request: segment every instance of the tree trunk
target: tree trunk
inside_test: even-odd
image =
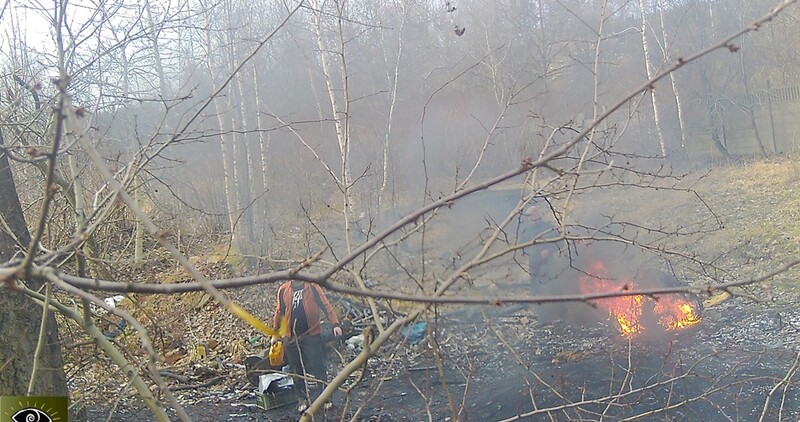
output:
[[[323,38],[322,18],[319,3],[315,0],[312,4],[316,11],[314,14],[317,45],[320,53],[320,60],[325,79],[327,91],[329,96],[333,119],[335,126],[341,162],[340,175],[343,207],[344,233],[345,246],[348,254],[352,249],[352,224],[351,220],[352,208],[352,191],[350,169],[350,148],[349,109],[350,103],[348,85],[348,76],[347,63],[345,59],[345,42],[343,38],[341,23],[341,13],[339,13],[338,22],[339,49],[336,53],[339,57],[339,63],[341,67],[342,85],[340,89],[344,97],[342,101],[343,107],[339,108],[339,101],[336,94],[337,90],[333,84],[333,76],[328,62],[327,55],[330,50],[326,45]]]
[[[758,129],[754,110],[755,104],[755,98],[752,96],[745,64],[744,51],[744,42],[745,38],[743,37],[739,52],[739,61],[743,86],[745,90],[745,96],[747,103],[747,109],[750,120],[752,132],[762,157],[766,158],[768,156]]]
[[[230,234],[230,242],[232,246],[238,250],[239,239],[236,232],[236,225],[239,211],[236,200],[236,187],[233,170],[230,163],[232,161],[230,156],[229,145],[233,142],[232,137],[226,127],[225,120],[219,109],[219,99],[215,98],[212,102],[214,114],[217,118],[220,134],[221,159],[223,164],[223,189],[227,207],[227,211]],[[214,60],[214,51],[211,39],[211,20],[209,16],[210,11],[206,7],[205,22],[205,38],[208,69],[211,75],[212,83],[214,91],[218,88],[216,80],[216,66]]]
[[[648,80],[652,79],[653,75],[653,69],[650,55],[649,46],[647,39],[647,25],[646,12],[644,0],[639,0],[639,5],[642,21],[641,27],[642,43],[646,73]],[[666,148],[664,139],[660,124],[660,118],[655,89],[651,88],[649,91],[651,98],[655,128],[660,148],[661,156],[666,158]]]
[[[718,107],[718,96],[712,90],[711,80],[705,67],[701,67],[700,76],[703,89],[707,96],[707,112],[709,128],[713,144],[726,160],[730,159],[730,155],[720,135],[721,129],[724,133],[724,127],[721,120],[720,113],[720,107]],[[711,33],[707,35],[705,26],[701,26],[700,30],[703,41],[707,42],[712,39],[715,33],[713,10],[710,3],[707,5],[709,28]]]
[[[0,344],[0,395],[26,395],[34,363],[33,359],[37,344],[42,315],[42,308],[27,297],[4,285],[0,290],[0,336],[3,340]],[[5,262],[13,258],[17,243],[26,246],[31,240],[24,218],[8,158],[5,154],[0,153],[0,215],[11,233],[6,232],[5,228],[0,228],[0,262]],[[55,316],[50,311],[46,317],[44,341],[31,394],[45,396],[66,396],[68,392]],[[29,287],[36,289],[43,287],[41,283],[27,281]],[[5,144],[0,131],[0,145]]]
[[[538,0],[537,4],[538,10],[538,28],[540,33],[539,52],[539,56],[541,68],[541,72],[542,93],[548,93],[548,87],[547,83],[549,75],[550,64],[550,52],[548,51],[551,47],[551,44],[546,42],[548,38],[546,31],[544,13],[543,0]]]
[[[158,39],[158,31],[156,28],[152,14],[152,8],[149,0],[145,2],[145,9],[147,17],[147,21],[150,33],[154,63],[159,82],[159,95],[164,99],[168,98],[169,94],[161,58],[160,49]]]
[[[126,129],[132,132],[134,131],[130,121],[130,113],[128,112],[130,100],[130,79],[129,75],[130,63],[125,48],[120,48],[119,51],[121,64],[123,69],[122,94],[123,101],[122,106],[124,118],[123,123]],[[134,264],[137,268],[141,266],[143,261],[144,241],[144,232],[142,222],[134,218]],[[135,183],[137,185],[134,193],[134,197],[138,206],[142,208],[142,183]],[[112,29],[112,34],[118,43],[123,44],[116,32]],[[154,44],[154,54],[157,54],[157,43]],[[163,79],[163,73],[160,73],[160,80]],[[77,173],[77,169],[73,173],[73,178]],[[97,250],[93,245],[90,250]],[[147,7],[149,15],[149,1]],[[68,157],[74,159],[73,154]],[[76,211],[80,208],[76,204]]]
[[[270,221],[269,214],[270,203],[267,199],[266,193],[269,189],[270,185],[269,174],[269,165],[268,158],[269,154],[270,134],[265,129],[265,125],[262,118],[261,105],[261,86],[258,76],[259,72],[254,61],[253,66],[253,78],[255,102],[256,114],[256,128],[259,136],[260,170],[262,188],[263,192],[261,193],[263,206],[259,215],[262,234],[260,238],[261,249],[261,253],[266,253],[270,248],[269,240],[270,232],[268,225]]]
[[[251,172],[253,167],[252,159],[248,139],[248,128],[247,113],[245,97],[244,74],[244,68],[234,76],[235,85],[231,85],[231,93],[230,100],[238,102],[231,108],[233,112],[231,117],[234,121],[233,127],[237,129],[234,135],[234,164],[236,168],[236,178],[238,189],[238,202],[241,208],[242,216],[240,220],[243,236],[250,248],[255,239],[254,221],[252,200],[254,196]],[[236,50],[235,41],[236,37],[233,33],[233,17],[232,4],[228,3],[227,13],[228,17],[228,27],[226,31],[230,47],[229,64],[229,72],[234,74],[236,67]]]
[[[720,130],[721,124],[719,116],[719,112],[715,110],[716,105],[709,105],[707,111],[708,111],[708,115],[712,141],[717,150],[718,150],[726,160],[730,158],[730,154],[720,136]]]
[[[403,50],[403,34],[409,10],[409,6],[405,4],[404,9],[403,19],[398,31],[397,56],[391,73],[387,70],[387,79],[391,86],[389,101],[389,107],[382,150],[382,176],[378,196],[378,211],[382,218],[389,207],[386,204],[386,199],[388,184],[390,176],[390,142],[394,112],[397,101],[397,95],[400,73],[400,67]],[[388,67],[388,59],[386,51],[384,51],[384,62]],[[395,200],[392,196],[390,203],[393,208]]]
[[[669,76],[672,89],[675,100],[677,111],[677,118],[679,126],[680,136],[680,147],[683,154],[687,153],[686,138],[687,140],[683,111],[682,100],[678,89],[676,72],[670,72]],[[657,5],[660,22],[660,27],[662,35],[664,48],[664,54],[665,60],[669,59],[669,54],[671,46],[668,40],[665,26],[663,0],[657,0]]]

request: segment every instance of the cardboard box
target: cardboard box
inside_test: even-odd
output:
[[[287,405],[297,403],[297,397],[293,390],[290,388],[288,389],[283,389],[275,393],[266,392],[262,393],[258,392],[256,394],[256,406],[264,410],[272,410]]]

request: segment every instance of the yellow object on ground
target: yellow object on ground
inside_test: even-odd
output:
[[[269,353],[269,359],[271,367],[278,367],[283,366],[284,356],[284,350],[282,342],[278,341],[271,346]]]
[[[723,302],[728,299],[732,296],[729,292],[725,291],[711,297],[703,302],[704,309],[715,306]]]

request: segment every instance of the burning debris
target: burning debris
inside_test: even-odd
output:
[[[659,324],[669,330],[686,328],[695,325],[701,321],[698,311],[692,304],[679,298],[668,295],[660,297],[654,305],[654,311],[659,317]]]
[[[652,296],[632,295],[599,299],[592,301],[594,305],[608,313],[609,318],[615,320],[623,336],[633,336],[643,332],[655,325],[666,331],[683,329],[695,325],[701,321],[698,301],[685,298],[683,294]],[[613,278],[603,261],[596,259],[590,262],[585,273],[578,277],[580,291],[584,294],[592,294],[614,292],[623,292],[637,289],[641,285],[653,286],[659,281],[645,279],[641,284],[626,278]],[[646,276],[654,277],[651,270]]]
[[[535,244],[525,251],[528,256],[528,271],[530,275],[530,294],[535,295],[592,295],[610,293],[623,293],[638,290],[665,287],[681,287],[685,285],[672,275],[658,270],[650,263],[650,259],[643,251],[610,241],[574,242],[562,240],[556,242]],[[586,326],[595,325],[600,318],[612,321],[611,325],[625,337],[631,337],[644,333],[655,334],[686,329],[699,323],[702,304],[695,295],[682,293],[653,295],[628,295],[590,300],[589,307],[579,303],[544,303],[537,307],[536,314],[540,323],[558,320]],[[548,230],[550,223],[544,223],[532,212],[528,212],[528,229],[537,233]]]

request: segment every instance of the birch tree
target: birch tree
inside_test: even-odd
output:
[[[680,92],[678,88],[677,75],[674,73],[670,73],[669,78],[675,102],[680,138],[680,147],[682,152],[686,153],[686,147],[687,137],[683,113],[684,113]],[[664,0],[658,0],[656,5],[659,18],[659,27],[661,34],[662,43],[660,44],[665,61],[674,60],[674,55],[672,52],[673,46],[670,40],[670,36],[667,32],[664,16],[664,8],[665,10]]]
[[[317,0],[312,0],[314,27],[318,52],[328,97],[339,152],[340,166],[336,181],[338,187],[342,194],[341,198],[343,230],[343,237],[345,244],[345,250],[349,253],[353,246],[352,232],[353,196],[353,184],[350,159],[351,145],[350,122],[350,89],[348,83],[349,76],[348,72],[345,47],[343,14],[345,9],[345,4],[338,1],[333,1],[334,31],[333,30],[335,47],[330,47],[327,40],[326,29],[323,23],[323,10]],[[332,67],[329,56],[335,57],[336,70]]]
[[[166,140],[152,141],[133,156],[115,160],[118,151],[100,151],[113,140],[111,128],[116,124],[88,116],[102,113],[97,101],[73,104],[75,90],[89,85],[82,70],[92,66],[78,62],[72,69],[62,61],[68,46],[59,41],[59,74],[50,90],[49,104],[55,104],[51,129],[39,131],[49,136],[36,138],[18,103],[1,98],[2,112],[25,124],[0,123],[0,196],[21,199],[3,160],[17,158],[16,168],[44,162],[44,183],[36,179],[28,190],[33,235],[27,229],[20,206],[0,200],[0,283],[17,283],[18,290],[2,289],[0,303],[18,293],[31,308],[40,312],[18,313],[11,306],[4,307],[0,319],[25,315],[25,322],[16,333],[24,333],[29,346],[38,342],[31,333],[49,333],[32,322],[36,315],[59,312],[119,368],[124,385],[132,387],[157,420],[170,420],[166,407],[173,409],[180,420],[190,419],[162,377],[164,351],[154,347],[150,330],[124,309],[106,305],[97,292],[155,295],[154,301],[182,300],[168,295],[198,291],[216,300],[206,311],[220,311],[238,324],[266,336],[277,333],[255,314],[265,309],[260,294],[258,302],[238,303],[219,289],[260,288],[292,278],[317,283],[329,290],[368,302],[376,330],[365,330],[363,352],[353,354],[302,418],[308,420],[321,410],[323,403],[349,382],[357,371],[364,373],[371,358],[385,352],[391,340],[402,336],[402,329],[429,316],[432,326],[442,306],[468,305],[499,306],[508,303],[591,302],[606,297],[638,295],[646,297],[676,293],[703,293],[756,284],[799,263],[791,260],[766,276],[641,292],[627,288],[607,294],[575,294],[558,297],[478,292],[473,282],[480,277],[494,279],[493,264],[505,265],[523,249],[541,243],[588,243],[607,239],[695,266],[699,272],[717,269],[716,262],[705,262],[683,250],[671,250],[665,239],[704,235],[709,221],[720,221],[710,208],[703,216],[676,228],[652,222],[650,213],[639,221],[612,222],[626,229],[616,232],[601,224],[577,224],[576,204],[581,194],[612,187],[680,191],[673,182],[681,178],[636,163],[637,155],[619,146],[634,113],[652,87],[686,65],[718,52],[726,54],[732,41],[774,19],[790,2],[765,13],[751,26],[745,26],[695,53],[668,63],[660,72],[646,59],[647,76],[623,93],[602,69],[609,56],[602,50],[615,41],[608,28],[619,9],[607,1],[592,3],[590,10],[577,1],[563,14],[573,16],[589,29],[580,37],[570,33],[567,43],[574,48],[558,57],[584,67],[575,71],[592,74],[591,94],[580,93],[591,104],[591,120],[577,128],[560,113],[549,114],[559,123],[538,123],[546,120],[537,114],[551,105],[526,89],[571,91],[578,82],[574,78],[553,78],[555,69],[563,69],[555,64],[535,64],[542,74],[530,75],[528,71],[503,72],[500,60],[515,60],[515,54],[505,54],[489,61],[490,78],[478,71],[483,55],[471,57],[463,52],[473,50],[495,51],[492,36],[470,38],[477,32],[460,20],[454,32],[451,18],[452,4],[446,10],[431,3],[403,3],[395,56],[379,50],[363,60],[384,61],[379,83],[360,79],[352,40],[364,37],[364,47],[382,37],[371,33],[388,28],[370,20],[377,15],[366,3],[313,2],[311,9],[302,8],[308,20],[297,25],[310,30],[310,43],[317,47],[309,51],[300,51],[313,59],[291,69],[301,69],[299,77],[286,72],[278,79],[270,66],[258,66],[253,60],[259,51],[305,3],[292,3],[295,8],[283,12],[272,33],[259,35],[259,43],[248,43],[241,40],[251,22],[236,8],[242,4],[229,0],[220,4],[203,3],[194,35],[201,37],[205,62],[198,65],[206,72],[195,76],[210,79],[211,90],[168,88],[176,99],[183,98],[185,115]],[[142,169],[148,159],[183,142],[208,143],[220,148],[226,218],[221,231],[228,231],[231,245],[246,241],[247,234],[236,229],[249,209],[256,161],[247,144],[254,124],[259,133],[262,186],[293,183],[289,178],[268,180],[270,148],[293,151],[280,143],[261,136],[267,128],[260,109],[268,110],[284,134],[292,133],[311,158],[291,163],[309,173],[323,174],[333,180],[339,192],[333,210],[342,236],[329,241],[323,225],[333,219],[307,213],[291,220],[284,230],[289,233],[304,222],[319,232],[287,246],[282,270],[209,280],[181,251],[180,239],[143,209],[142,202],[132,199],[135,172]],[[118,265],[129,256],[122,249],[109,277],[89,277],[72,263],[99,224],[121,233],[123,224],[116,225],[111,213],[123,207],[140,222],[149,239],[163,255],[153,262],[169,271],[179,267],[179,282],[161,282],[161,274],[147,273],[149,282],[133,282],[129,269]],[[426,173],[414,180],[425,184],[425,201],[381,230],[359,240],[355,233],[366,178],[374,176],[366,171],[360,175],[355,163],[360,154],[380,163],[382,176],[379,200],[386,187],[391,148],[413,147],[424,151],[407,153],[406,173]],[[430,243],[438,219],[454,219],[450,212],[472,196],[511,184],[525,184],[512,209],[474,226],[455,219],[454,226],[475,238],[472,249],[463,248],[464,257],[442,266],[442,257],[431,255]],[[520,241],[514,235],[514,224],[519,222],[532,199],[547,200],[559,229],[549,237]],[[118,75],[101,60],[121,57],[126,75],[134,76],[134,57],[92,50],[84,58],[90,63],[101,63],[93,88],[80,92],[86,98],[99,98],[111,88],[127,93],[138,83],[135,77],[114,88],[108,75]],[[66,160],[76,197],[71,208],[61,203],[64,210],[76,211],[75,230],[50,230],[60,213],[49,207],[62,199],[54,188],[57,168]],[[378,273],[371,258],[388,249],[390,242],[416,242],[419,253],[410,258],[411,264],[393,272]],[[534,409],[516,418],[528,417],[550,412],[571,415],[567,407],[591,400],[607,407],[590,417],[616,417],[611,410],[625,393],[625,381],[618,392],[602,397],[581,397],[580,401],[555,408],[540,409],[533,396],[529,407]],[[129,344],[120,338],[117,346],[95,324],[92,308],[103,310],[129,323],[134,338]],[[362,125],[374,129],[374,139],[358,130],[359,119],[367,121],[355,105],[367,97],[383,95],[386,118]],[[262,103],[261,89],[293,93],[294,84],[313,87],[303,101]],[[146,8],[139,11],[152,18],[140,26],[141,51],[153,53],[158,49],[151,41],[161,18]],[[407,124],[422,134],[426,123],[439,124],[443,128],[436,136],[428,132],[406,143],[392,142],[392,133]],[[439,376],[453,420],[459,420],[471,403],[454,399],[442,370]],[[15,132],[14,143],[24,138],[16,135],[20,129],[37,142],[26,158],[20,153],[26,145],[3,146],[3,133]],[[314,125],[309,131],[289,117],[303,108],[302,102],[320,105],[316,121],[303,119],[303,124]],[[456,100],[441,103],[440,122],[424,116],[429,101],[441,92]],[[189,251],[197,258],[217,246],[204,231],[194,235],[203,246]],[[444,358],[438,338],[431,339],[429,348],[438,367],[443,368]],[[644,0],[640,1],[642,43],[647,58],[647,32],[653,28],[646,23]],[[531,156],[500,144],[514,138],[530,145]],[[420,13],[425,24],[422,36],[411,30],[413,13]],[[314,98],[313,83],[306,84],[306,76],[321,77],[325,88]],[[83,196],[98,198],[91,212],[81,212]],[[425,163],[425,167],[415,164],[430,158],[425,147],[439,149],[436,161]],[[330,197],[312,183],[309,189],[321,203]],[[470,104],[494,104],[496,108],[473,114]],[[618,133],[599,129],[614,115]],[[113,44],[115,49],[131,40],[123,30]],[[382,278],[368,288],[363,278],[369,272]],[[217,163],[198,159],[179,163],[201,162],[201,172]],[[382,319],[379,304],[391,310],[398,303],[404,304]],[[34,366],[22,370],[37,380],[42,372]],[[528,61],[509,63],[511,69],[528,69]],[[142,310],[158,330],[164,322]],[[175,330],[195,325],[191,315]],[[470,118],[475,126],[450,129]],[[179,62],[163,49],[165,64]],[[708,206],[699,197],[692,203],[698,210]],[[636,372],[632,367],[624,368],[626,382]],[[503,157],[490,159],[489,153],[501,149]],[[215,185],[201,191],[200,195],[213,195]],[[505,120],[514,110],[520,119],[512,122]],[[564,98],[564,103],[577,103],[581,96]],[[67,9],[67,3],[57,5],[56,15]],[[540,0],[536,8],[541,15],[546,7]],[[668,387],[671,399],[673,383],[649,388]],[[158,138],[158,128],[144,137]],[[28,392],[36,391],[35,383],[28,383]],[[466,139],[448,139],[455,132]],[[654,410],[653,414],[668,410],[668,405]],[[662,138],[660,145],[663,156],[667,146]],[[507,138],[496,136],[500,132],[512,133]],[[465,175],[459,165],[470,164]],[[6,364],[0,347],[0,365]],[[336,241],[343,238],[343,252]],[[63,22],[56,23],[60,36]],[[657,115],[655,97],[650,96]],[[456,114],[449,107],[461,107]]]
[[[234,145],[236,141],[226,111],[231,109],[234,103],[232,99],[233,95],[228,95],[228,100],[225,107],[221,107],[222,100],[216,97],[211,99],[212,109],[218,123],[220,143],[220,157],[223,168],[223,187],[227,210],[227,217],[230,233],[230,243],[233,248],[240,251],[240,239],[237,228],[241,206],[237,189],[239,189],[236,170],[235,152]],[[204,30],[207,67],[212,79],[212,86],[215,91],[219,90],[218,81],[220,70],[217,62],[218,50],[217,45],[213,43],[212,31],[214,27],[212,23],[217,20],[211,18],[213,9],[210,4],[202,3],[203,9],[205,26]]]
[[[391,174],[390,169],[394,164],[390,161],[390,154],[392,143],[390,142],[393,137],[392,128],[400,81],[400,68],[403,57],[404,33],[407,18],[411,8],[411,3],[407,1],[402,3],[402,11],[400,24],[397,30],[397,37],[396,56],[393,66],[390,65],[388,55],[389,49],[385,48],[383,59],[386,70],[387,81],[390,86],[388,102],[389,106],[387,114],[381,162],[382,174],[378,196],[378,210],[382,213],[384,212],[395,203],[394,190],[391,196],[391,200],[387,205],[387,190],[389,186]]]
[[[648,38],[648,34],[650,30],[647,17],[649,12],[645,5],[645,0],[639,0],[638,4],[641,18],[641,30],[643,56],[647,79],[652,79],[654,67],[652,61]],[[661,126],[661,121],[655,87],[651,87],[648,94],[650,96],[653,113],[653,119],[656,135],[660,149],[661,156],[666,158],[667,154],[665,141]]]

